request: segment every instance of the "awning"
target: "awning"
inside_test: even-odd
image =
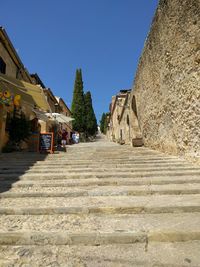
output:
[[[58,121],[58,122],[63,123],[69,123],[69,122],[74,120],[74,118],[66,116],[62,114],[58,113],[46,113],[46,115],[51,117]]]
[[[0,74],[0,94],[6,92],[4,91],[8,91],[13,95],[19,95],[20,97],[20,101],[22,104],[24,103],[32,107],[32,108],[37,107],[37,108],[47,112],[51,109],[47,101],[42,88],[36,85],[31,84],[20,80],[15,79],[3,74]]]

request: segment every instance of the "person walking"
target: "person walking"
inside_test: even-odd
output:
[[[64,129],[63,128],[62,134],[62,138],[61,143],[63,148],[65,148],[65,147],[67,143],[67,138],[68,134],[66,130]]]
[[[72,134],[72,139],[74,145],[76,142],[76,135],[74,131]]]
[[[76,144],[78,144],[79,143],[79,139],[80,137],[78,132],[76,132],[75,137]]]

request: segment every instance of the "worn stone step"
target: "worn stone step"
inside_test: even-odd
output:
[[[192,184],[186,183],[188,184],[178,184],[156,185],[152,185],[130,186],[110,186],[104,187],[106,186],[90,187],[81,188],[75,187],[70,188],[62,187],[51,187],[41,188],[40,186],[36,187],[19,188],[19,187],[12,188],[9,192],[0,193],[0,198],[7,198],[40,197],[69,197],[92,196],[134,196],[158,194],[161,195],[169,195],[192,194],[200,194],[200,183]]]
[[[151,231],[147,233],[142,232],[112,233],[103,232],[93,233],[78,233],[58,232],[36,232],[28,231],[26,232],[23,231],[19,232],[0,232],[0,245],[49,245],[92,245],[94,246],[108,244],[124,244],[145,243],[153,241],[160,242],[183,242],[196,240],[200,241],[200,231],[190,231],[192,232],[179,231],[155,232]]]
[[[178,163],[180,164],[172,163],[174,164],[168,163],[161,163],[159,164],[148,163],[144,164],[137,164],[109,165],[111,166],[103,165],[99,166],[99,164],[95,165],[76,166],[70,165],[63,165],[62,168],[63,171],[73,171],[73,170],[77,172],[80,171],[88,171],[92,170],[101,171],[107,170],[105,171],[112,171],[117,169],[119,171],[127,171],[127,172],[136,170],[147,169],[156,169],[160,168],[161,170],[164,169],[199,169],[200,171],[200,167],[194,166],[188,164],[184,164]],[[0,173],[8,172],[13,171],[11,172],[17,171],[15,172],[22,171],[44,171],[51,170],[51,171],[56,169],[54,165],[45,165],[43,166],[39,165],[35,165],[27,168],[27,169],[23,166],[5,166],[0,168]],[[57,168],[58,170],[61,168]]]
[[[77,234],[65,232],[34,232],[26,231],[28,232],[0,232],[0,245],[81,245],[79,244],[88,245],[114,244],[129,244],[133,243],[140,242],[144,243],[146,239],[146,235],[143,233],[118,233],[114,234],[110,233],[82,233]]]
[[[158,233],[171,232],[200,232],[200,213],[195,212],[193,213],[180,213],[144,214],[79,214],[71,214],[49,215],[1,215],[0,218],[1,232],[13,232],[42,231],[40,232],[49,231],[55,232],[58,231],[73,233],[86,233],[84,232],[93,233],[97,232],[112,233],[141,233],[141,232],[145,233],[154,232]]]
[[[146,246],[146,243],[122,244],[112,244],[97,246],[85,246],[81,245],[71,246],[64,245],[62,246],[52,246],[48,245],[42,246],[0,246],[0,267],[6,267],[10,266],[21,267],[24,261],[27,266],[42,267],[40,266],[69,267],[136,267],[140,266],[145,267],[199,267],[200,257],[200,241],[189,241],[187,242],[149,242]]]
[[[79,155],[76,154],[73,158],[71,155],[67,154],[63,155],[59,158],[54,156],[51,159],[46,157],[42,158],[40,158],[30,159],[28,155],[20,159],[10,158],[5,157],[5,158],[0,160],[0,165],[10,162],[14,164],[26,163],[35,164],[33,163],[39,164],[60,163],[58,162],[64,163],[68,163],[69,165],[69,159],[72,164],[74,162],[82,164],[90,162],[93,162],[93,158],[98,162],[110,162],[108,163],[117,162],[124,162],[122,163],[130,162],[128,163],[135,162],[139,162],[143,161],[150,162],[156,162],[154,163],[161,162],[178,162],[187,163],[187,161],[183,159],[176,157],[169,157],[161,155],[162,156],[137,156],[135,155],[126,157],[120,154],[122,156],[120,157],[116,157],[110,158],[106,157],[106,153],[104,156],[98,157],[95,153],[89,157],[87,157],[87,152],[85,151],[82,159]]]
[[[75,168],[77,167],[78,168],[88,166],[94,166],[99,167],[99,163],[102,166],[121,166],[123,165],[128,167],[129,166],[151,164],[188,164],[187,162],[178,160],[163,160],[165,159],[159,160],[150,160],[152,159],[146,160],[142,159],[136,160],[137,159],[133,160],[126,161],[128,160],[110,161],[106,160],[104,161],[90,160],[79,162],[81,161],[71,160],[70,158],[64,161],[58,160],[60,161],[55,161],[47,162],[49,161],[31,162],[33,163],[23,161],[17,162],[16,161],[12,162],[8,161],[4,162],[0,162],[0,168],[19,167],[17,166],[27,167],[32,166],[36,167],[39,166],[43,167],[47,166],[66,166],[70,167],[71,166]]]
[[[29,180],[20,180],[16,176],[16,180],[9,179],[5,180],[0,179],[0,187],[2,191],[5,188],[14,188],[41,187],[41,188],[46,187],[77,187],[100,186],[125,186],[148,185],[183,184],[193,183],[197,184],[200,183],[199,176],[192,176],[179,176],[166,177],[164,176],[160,177],[156,177],[130,178],[103,178],[105,179],[97,178],[88,178],[86,179],[82,178],[74,179],[76,178],[70,179],[62,179],[57,179]]]
[[[0,208],[0,215],[49,215],[72,214],[138,214],[142,213],[143,214],[147,213],[149,214],[172,213],[189,213],[200,212],[200,207],[196,203],[193,205],[187,205],[183,204],[182,206],[176,205],[172,206],[166,205],[159,207],[149,206],[147,207],[139,205],[131,206],[115,207],[109,206],[110,207],[89,206],[84,208],[79,206],[63,207],[44,207],[40,208],[30,207],[31,208],[26,207],[14,208],[8,207],[4,208],[4,207]]]
[[[1,214],[50,214],[75,212],[76,213],[80,212],[81,213],[139,213],[143,212],[148,213],[155,213],[178,212],[200,212],[200,195],[196,194],[192,194],[190,195],[170,195],[170,199],[168,195],[135,196],[91,196],[70,198],[58,197],[54,198],[50,197],[42,198],[23,198],[23,202],[21,198],[2,198],[0,204],[1,204],[0,213]]]
[[[1,174],[0,176],[0,180],[16,180],[16,178],[20,179],[21,180],[41,180],[72,179],[81,179],[98,178],[102,179],[109,178],[135,178],[156,177],[176,177],[180,176],[184,177],[188,176],[192,176],[195,178],[200,178],[200,172],[199,170],[195,170],[175,171],[174,170],[170,171],[171,170],[165,171],[161,171],[157,170],[159,171],[145,171],[130,173],[117,172],[109,173],[111,172],[105,173],[86,173],[87,172],[81,173],[51,173],[37,173],[16,174]]]
[[[61,168],[64,170],[70,170],[79,171],[84,170],[82,171],[87,171],[87,169],[99,170],[106,169],[106,170],[111,169],[115,169],[119,170],[120,169],[125,170],[128,172],[130,170],[136,169],[151,168],[163,168],[161,167],[168,168],[166,167],[173,168],[179,168],[183,167],[183,169],[186,168],[190,168],[199,169],[199,167],[197,166],[193,166],[186,163],[174,163],[176,162],[170,163],[146,163],[141,162],[139,163],[126,163],[122,164],[118,163],[98,163],[77,164],[45,164],[35,164],[30,166],[28,165],[22,165],[24,164],[17,165],[11,164],[13,165],[6,165],[6,164],[0,167],[0,172],[5,171],[11,171],[13,172],[15,170],[24,172],[30,170],[52,170],[56,168]]]
[[[72,173],[77,174],[85,172],[86,173],[107,173],[111,174],[116,172],[116,168],[115,167],[105,168],[88,168],[76,169],[63,167],[58,169],[59,168],[50,168],[44,167],[46,168],[31,168],[27,170],[19,169],[15,168],[11,169],[7,169],[5,168],[1,170],[0,171],[0,176],[4,175],[5,174],[18,174],[25,173],[30,174],[35,173],[33,174],[46,173],[52,173],[50,174],[59,173]],[[174,165],[176,166],[149,166],[151,167],[145,166],[138,167],[132,168],[134,167],[126,168],[118,168],[117,171],[118,172],[126,174],[140,172],[148,172],[157,171],[161,172],[165,171],[169,172],[170,171],[179,172],[183,171],[183,172],[192,170],[191,171],[193,172],[198,170],[200,174],[200,168],[191,166],[178,166]]]

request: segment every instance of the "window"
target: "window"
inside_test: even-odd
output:
[[[129,115],[127,115],[127,125],[129,125],[130,124],[129,119]]]
[[[0,56],[0,73],[1,73],[5,74],[6,72],[6,64],[2,58]]]

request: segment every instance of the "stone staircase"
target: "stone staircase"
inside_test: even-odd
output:
[[[200,266],[200,168],[177,157],[167,156],[160,153],[143,147],[139,148],[132,148],[128,146],[122,146],[100,139],[95,142],[70,146],[65,153],[51,155],[24,153],[16,153],[0,156],[0,267],[18,267],[38,266],[86,267],[151,266]]]

